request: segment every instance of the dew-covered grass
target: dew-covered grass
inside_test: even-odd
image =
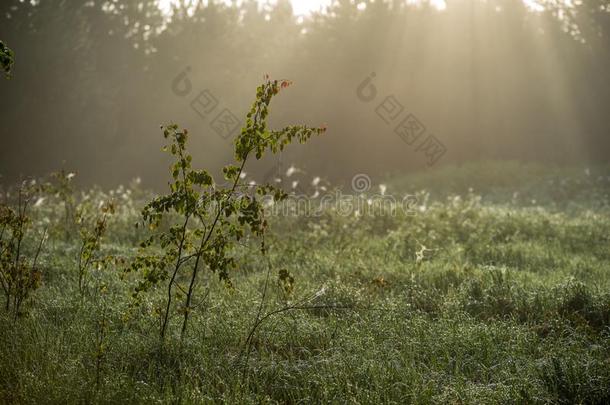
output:
[[[342,216],[330,210],[317,217],[272,218],[268,257],[263,259],[254,243],[243,243],[234,252],[238,265],[232,276],[233,288],[228,288],[210,273],[201,280],[187,338],[179,342],[180,314],[176,311],[164,349],[159,348],[157,307],[165,295],[163,288],[148,294],[138,307],[133,305],[131,292],[138,274],[125,274],[119,266],[91,271],[89,293],[80,296],[77,278],[78,235],[51,233],[41,257],[43,270],[41,286],[29,297],[16,321],[2,310],[0,317],[0,403],[208,403],[577,403],[600,404],[610,403],[610,171],[606,168],[560,169],[512,163],[487,163],[387,179],[387,193],[417,193],[416,212],[391,216]],[[76,201],[88,201],[93,206],[112,196],[119,202],[103,244],[103,252],[129,259],[147,230],[133,228],[147,194],[134,185],[108,193],[96,189],[78,194]],[[64,208],[53,198],[39,204],[35,212],[37,226],[60,219]],[[245,344],[256,318],[297,302],[303,305],[267,317],[254,332],[249,346]],[[278,283],[278,274],[283,268],[295,279],[290,288]],[[103,295],[95,291],[98,285],[105,285]]]

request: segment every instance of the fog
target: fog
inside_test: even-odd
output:
[[[455,0],[443,2],[383,1],[336,1],[322,11],[296,16],[289,1],[260,4],[256,2],[175,2],[170,6],[153,1],[42,0],[38,1],[3,0],[0,6],[0,37],[16,54],[11,80],[0,80],[0,112],[1,132],[0,173],[7,184],[25,176],[39,176],[62,168],[77,172],[81,183],[113,186],[140,177],[146,186],[158,188],[166,184],[168,159],[160,150],[163,140],[158,126],[173,122],[191,130],[192,152],[198,166],[216,171],[232,159],[234,133],[217,125],[220,118],[233,116],[242,122],[264,74],[295,83],[272,103],[271,124],[303,123],[328,126],[328,132],[304,145],[291,145],[280,161],[336,182],[344,182],[361,172],[375,178],[480,160],[513,159],[562,165],[607,162],[610,150],[610,1],[577,1]],[[259,178],[277,164],[271,157],[247,168]]]

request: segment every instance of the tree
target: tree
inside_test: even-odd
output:
[[[6,78],[10,78],[11,70],[14,63],[14,55],[13,51],[9,48],[0,40],[0,68],[4,71]]]

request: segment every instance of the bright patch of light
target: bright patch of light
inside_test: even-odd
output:
[[[306,16],[314,12],[322,12],[333,3],[333,0],[291,0],[293,12],[296,16]],[[543,12],[545,9],[545,3],[562,4],[569,9],[582,0],[522,0],[526,7],[533,12]],[[447,9],[447,0],[403,0],[410,5],[419,6],[427,4],[440,11]],[[176,4],[181,0],[158,0],[159,8],[166,14],[171,14],[171,8],[172,4]],[[241,5],[245,0],[224,0],[224,3],[228,5],[235,4]],[[357,2],[357,8],[362,11],[366,8],[366,2]],[[271,4],[277,3],[277,0],[258,0],[261,5],[266,3]],[[203,4],[207,4],[206,0]]]
[[[421,6],[421,5],[426,3],[433,7],[434,8],[440,11],[444,10],[448,7],[445,0],[406,0],[407,5]]]
[[[544,5],[538,0],[523,0],[524,3],[529,10],[536,12],[543,12],[545,9]]]
[[[293,11],[294,14],[298,16],[311,14],[312,12],[323,11],[332,3],[332,0],[291,0]],[[171,5],[179,2],[179,0],[158,0],[159,8],[166,14],[171,14]],[[278,0],[272,0],[268,2],[267,1],[259,0],[259,4],[268,3],[275,4]],[[230,5],[234,3],[232,0],[224,0],[225,5]],[[244,2],[243,0],[235,2],[240,5]]]
[[[541,12],[545,11],[547,4],[557,7],[561,10],[565,10],[570,9],[575,7],[573,6],[582,4],[582,0],[522,0],[525,5],[530,11],[537,12]]]
[[[447,7],[447,5],[445,0],[430,0],[430,4],[435,8],[438,10],[445,10]]]
[[[318,11],[322,11],[331,4],[332,0],[292,0],[293,11],[295,15],[306,15]]]

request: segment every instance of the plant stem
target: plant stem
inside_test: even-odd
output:
[[[210,239],[222,213],[222,207],[220,207],[217,213],[213,223],[205,237],[202,241],[198,250],[196,260],[193,269],[185,304],[184,313],[184,318],[181,333],[181,340],[185,339],[187,326],[194,287],[198,271],[199,264],[203,251],[203,250]],[[230,192],[226,198],[229,199],[235,191],[248,156],[246,155],[237,174]]]
[[[191,215],[187,215],[184,223],[181,230],[181,236],[179,248],[175,266],[173,273],[168,286],[168,295],[165,313],[164,314],[164,318],[160,330],[160,339],[162,344],[164,342],[167,325],[169,317],[169,313],[171,308],[172,298],[172,289],[175,282],[176,276],[181,264],[181,259],[182,251],[184,247],[187,226]]]

